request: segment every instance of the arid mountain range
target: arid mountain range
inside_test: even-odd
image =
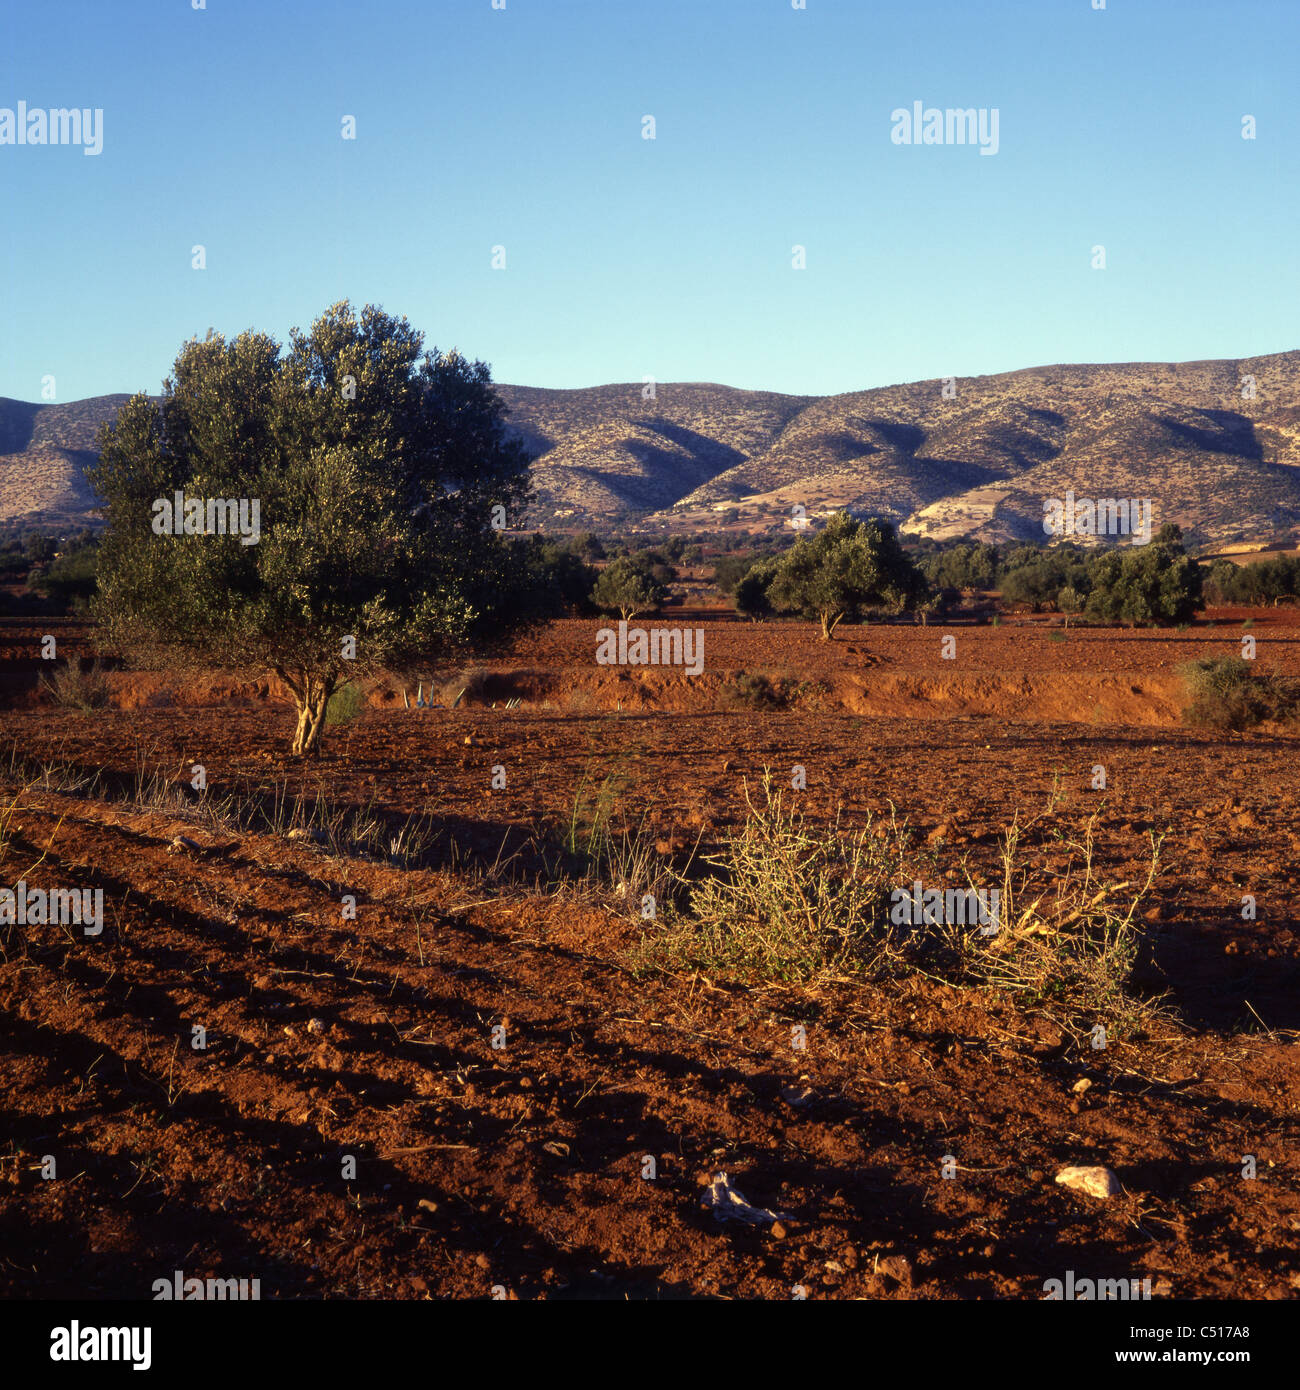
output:
[[[887,516],[912,531],[938,537],[966,534],[988,540],[1043,539],[1044,500],[1051,498],[1151,498],[1155,525],[1176,520],[1196,545],[1300,538],[1300,351],[1237,360],[1039,367],[986,377],[939,379],[823,397],[740,390],[714,384],[656,384],[653,400],[639,383],[566,390],[501,385],[513,426],[535,455],[533,523],[548,529],[639,527],[691,532],[784,525],[800,504],[810,517],[841,508]],[[0,523],[77,524],[92,518],[93,499],[84,479],[97,428],[127,397],[115,394],[62,405],[37,405],[0,398]]]

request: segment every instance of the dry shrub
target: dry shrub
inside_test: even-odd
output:
[[[106,707],[109,699],[109,684],[100,662],[97,658],[88,670],[83,670],[78,659],[73,658],[58,666],[53,675],[43,678],[42,684],[53,700],[62,707],[89,711]]]
[[[1000,840],[999,924],[995,934],[953,933],[949,942],[960,958],[960,975],[969,982],[989,985],[1020,995],[1026,1004],[1056,1003],[1105,1025],[1110,1032],[1136,1028],[1155,1010],[1153,1004],[1134,995],[1130,984],[1145,927],[1139,912],[1148,899],[1157,874],[1163,838],[1151,833],[1141,874],[1121,882],[1103,882],[1095,865],[1095,828],[1101,809],[1094,812],[1079,832],[1054,831],[1049,864],[1026,862],[1023,846],[1025,828],[1016,815]]]
[[[719,704],[726,709],[783,710],[826,691],[827,687],[824,682],[809,682],[787,675],[771,676],[765,673],[741,671],[723,684],[719,693]]]
[[[1242,731],[1267,721],[1286,722],[1300,718],[1300,682],[1268,673],[1256,674],[1249,662],[1239,656],[1197,660],[1178,668],[1192,698],[1183,711],[1184,721],[1195,726]]]
[[[718,853],[701,861],[714,872],[691,891],[688,909],[646,935],[633,963],[640,969],[689,969],[750,984],[776,980],[793,983],[922,975],[969,987],[991,987],[1015,995],[1029,1008],[1051,1004],[1116,1032],[1137,1028],[1155,1008],[1130,990],[1143,927],[1139,914],[1157,873],[1161,842],[1154,835],[1138,879],[1103,883],[1095,865],[1095,814],[1077,835],[1054,830],[1048,855],[1025,856],[1025,831],[1018,814],[1002,837],[994,885],[979,887],[963,861],[959,869],[970,889],[996,909],[989,919],[911,921],[897,910],[916,882],[950,891],[950,880],[895,814],[854,831],[839,821],[812,826],[800,811],[787,807],[765,772],[761,799],[746,795],[749,816]]]
[[[769,772],[764,772],[760,800],[752,797],[746,783],[747,820],[717,855],[704,857],[703,863],[716,871],[696,886],[690,896],[689,913],[643,943],[641,964],[685,965],[711,973],[741,978],[810,982],[822,977],[851,975],[880,968],[892,947],[889,908],[892,889],[904,879],[910,845],[907,833],[893,819],[882,824],[883,835],[875,834],[871,820],[856,832],[836,821],[824,826],[811,825],[800,811],[787,807]]]

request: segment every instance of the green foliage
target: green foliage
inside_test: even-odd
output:
[[[597,577],[595,569],[584,561],[579,549],[535,534],[525,540],[513,540],[514,563],[527,578],[523,596],[533,614],[540,620],[572,614],[586,614],[593,611],[592,592]]]
[[[1008,554],[1000,581],[1000,591],[1003,602],[1018,606],[1026,606],[1036,613],[1052,606],[1059,607],[1059,594],[1066,589],[1081,597],[1089,593],[1090,583],[1087,551],[1073,544],[1050,547],[1023,546]]]
[[[366,706],[364,696],[359,684],[349,682],[336,690],[330,697],[326,705],[325,724],[330,727],[335,727],[352,722]]]
[[[82,538],[61,550],[57,557],[33,583],[33,587],[64,609],[82,612],[86,610],[97,588],[98,538],[88,534],[89,539]]]
[[[960,543],[923,554],[917,565],[933,588],[966,591],[990,589],[996,583],[999,556],[996,546],[980,543]]]
[[[568,548],[576,555],[588,563],[601,560],[606,558],[606,549],[595,532],[587,531],[572,537],[568,544]]]
[[[743,555],[723,554],[714,563],[712,581],[720,593],[726,596],[733,596],[737,585],[756,561],[752,555]]]
[[[868,610],[899,612],[913,608],[926,594],[926,581],[899,544],[893,524],[877,519],[861,521],[841,512],[816,537],[799,539],[779,560],[767,589],[767,599],[778,612],[793,612],[821,622],[823,638],[828,640],[841,619],[857,620]]]
[[[0,578],[11,580],[20,578],[26,574],[30,567],[23,543],[15,537],[0,545]]]
[[[27,536],[24,543],[24,553],[29,567],[36,565],[47,565],[54,559],[58,546],[56,538],[50,535],[37,532]]]
[[[1270,559],[1238,566],[1228,559],[1216,560],[1210,568],[1205,580],[1206,598],[1219,604],[1250,606],[1275,606],[1285,603],[1300,602],[1300,556],[1279,555]]]
[[[1090,591],[1084,612],[1088,618],[1111,623],[1170,625],[1188,621],[1202,605],[1201,569],[1183,550],[1181,532],[1176,526],[1166,525],[1149,544],[1109,551],[1097,558],[1089,567]]]
[[[772,614],[774,610],[768,591],[778,570],[779,557],[769,557],[749,565],[744,574],[735,584],[732,596],[738,614],[752,620],[760,620]]]
[[[1201,568],[1185,555],[1180,529],[1168,524],[1147,544],[1088,551],[1077,545],[1022,546],[1007,554],[999,582],[1002,602],[1040,612],[1047,608],[1101,623],[1174,624],[1189,622],[1202,605]]]
[[[677,579],[678,575],[672,556],[669,552],[672,547],[647,547],[631,552],[629,557],[638,568],[650,574],[656,582],[665,585]]]
[[[632,556],[611,561],[599,575],[591,594],[592,602],[603,611],[618,612],[625,621],[639,613],[653,611],[661,604],[667,593],[666,587],[656,576],[651,565],[642,557]]]
[[[137,394],[101,433],[99,463],[89,471],[109,524],[101,549],[96,614],[117,646],[180,662],[270,668],[293,690],[300,718],[293,751],[315,751],[328,699],[341,680],[385,668],[409,671],[418,661],[507,635],[533,619],[513,551],[491,525],[494,505],[503,505],[508,519],[520,516],[528,495],[527,453],[505,434],[504,408],[491,386],[488,367],[453,352],[423,352],[423,335],[371,305],[357,315],[346,301],[329,308],[305,334],[294,329],[286,352],[268,335],[249,331],[230,341],[214,333],[183,345],[159,403]],[[261,515],[261,543],[246,545],[236,536],[154,534],[153,502],[179,491],[191,497],[257,499]],[[343,660],[344,638],[355,638],[356,660]]]

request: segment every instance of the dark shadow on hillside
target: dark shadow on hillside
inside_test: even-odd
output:
[[[1210,427],[1201,428],[1169,415],[1159,415],[1155,418],[1175,437],[1207,452],[1230,454],[1261,461],[1263,457],[1262,447],[1256,437],[1253,421],[1233,411],[1203,409],[1191,412],[1207,421]]]
[[[27,449],[31,442],[36,418],[41,408],[40,404],[9,399],[0,404],[0,454],[18,453]]]

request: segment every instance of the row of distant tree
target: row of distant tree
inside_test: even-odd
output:
[[[996,592],[1001,608],[1047,612],[1098,624],[1173,625],[1187,622],[1208,603],[1258,605],[1300,601],[1300,557],[1284,556],[1240,567],[1225,559],[1206,564],[1187,555],[1179,527],[1167,524],[1147,545],[1088,549],[1075,545],[996,545],[974,542],[939,544],[929,540],[904,549],[889,522],[856,520],[842,513],[815,537],[800,539],[784,552],[759,556],[743,567],[731,557],[717,565],[718,579],[742,615],[759,620],[778,613],[819,621],[827,638],[839,622],[913,610],[924,619],[948,615],[966,599]]]
[[[913,612],[923,620],[949,615],[969,597],[997,592],[1003,607],[1109,624],[1174,624],[1186,621],[1205,604],[1263,606],[1300,601],[1300,556],[1285,555],[1243,566],[1221,559],[1209,565],[1186,556],[1178,527],[1166,526],[1148,545],[1098,550],[1068,544],[1051,546],[921,542],[920,547],[904,547],[889,522],[856,520],[844,513],[815,535],[799,538],[781,550],[716,555],[709,562],[705,540],[671,536],[659,544],[636,546],[634,540],[604,542],[592,531],[563,539],[538,535],[509,541],[539,618],[614,612],[625,618],[660,609],[683,568],[711,567],[713,585],[743,616],[757,621],[782,614],[819,622],[828,638],[842,621]],[[58,611],[84,613],[95,591],[99,535],[86,530],[64,540],[36,532],[0,544],[0,583],[23,578]]]
[[[30,532],[21,536],[12,536],[0,544],[0,585],[24,584],[44,601],[40,607],[66,613],[85,612],[96,589],[98,536],[93,530],[85,529],[63,540],[44,532]],[[10,607],[34,606],[10,599]]]

